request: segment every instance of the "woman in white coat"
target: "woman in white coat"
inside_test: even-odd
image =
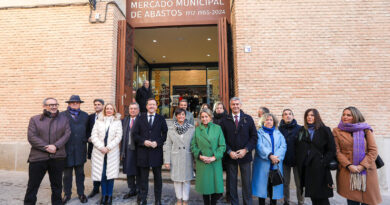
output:
[[[168,130],[167,139],[164,146],[164,163],[166,168],[171,169],[171,178],[173,182],[174,180],[174,185],[177,201],[176,205],[187,205],[188,203],[190,188],[190,182],[193,178],[193,156],[190,149],[191,145],[191,141],[194,134],[195,129],[193,125],[189,124],[186,119],[186,113],[184,109],[179,108],[175,110],[176,122],[175,120],[173,127]]]
[[[122,138],[122,124],[120,118],[120,114],[116,112],[115,106],[111,103],[107,103],[104,107],[103,111],[98,117],[93,128],[91,136],[91,140],[94,146],[91,159],[92,163],[92,181],[101,181],[102,196],[99,204],[112,204],[112,196],[114,183],[114,179],[118,177],[119,173],[120,155],[120,149],[119,144]]]

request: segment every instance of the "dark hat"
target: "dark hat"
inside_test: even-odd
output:
[[[100,102],[103,106],[104,104],[104,100],[102,99],[96,99],[92,102],[96,103],[94,102]]]
[[[80,95],[72,95],[69,100],[64,103],[77,102],[83,103],[85,102],[81,100],[79,96]]]

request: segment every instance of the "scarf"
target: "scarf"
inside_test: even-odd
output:
[[[315,125],[313,124],[308,124],[308,131],[310,135],[310,140],[312,141],[314,136],[315,130]]]
[[[80,112],[80,109],[75,110],[77,109],[72,109],[72,108],[68,106],[67,109],[67,110],[70,114],[75,116],[77,118]]]
[[[270,128],[268,128],[264,126],[262,126],[262,130],[263,129],[265,133],[269,134],[269,135],[271,139],[272,149],[272,153],[273,155],[275,151],[274,150],[274,139],[273,135],[275,128],[276,127]],[[273,165],[271,160],[270,164],[271,162],[270,170],[274,169],[273,168]]]
[[[186,133],[190,126],[190,125],[187,120],[186,118],[183,124],[184,125],[180,125],[177,121],[174,121],[174,125],[176,132],[180,135],[184,134],[185,133]]]
[[[280,128],[285,129],[289,129],[294,128],[297,124],[296,120],[294,118],[290,123],[286,124],[288,123],[284,123],[286,122],[283,120],[280,121],[279,130]]]
[[[365,138],[365,134],[364,130],[368,129],[372,131],[372,128],[366,123],[344,123],[340,121],[338,128],[343,131],[352,133],[353,137],[353,165],[359,165],[361,161],[365,158],[365,144],[364,140]],[[366,170],[361,171],[363,172],[357,173],[351,173],[351,179],[350,177],[351,184],[351,190],[356,190],[363,191],[363,193],[366,189]]]
[[[40,118],[41,122],[42,121],[44,117],[53,118],[57,117],[57,116],[59,113],[58,109],[56,113],[52,113],[49,111],[45,109],[44,108],[43,113]]]
[[[222,118],[225,114],[225,112],[221,113],[217,113],[215,112],[213,113],[214,119],[218,119],[218,120]]]

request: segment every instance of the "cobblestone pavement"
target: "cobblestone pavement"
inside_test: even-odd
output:
[[[23,204],[23,200],[28,179],[28,173],[26,172],[8,171],[0,170],[0,204],[3,205]],[[126,204],[135,205],[136,203],[136,197],[126,200],[122,199],[128,190],[126,181],[122,180],[116,180],[114,187],[114,197],[113,204],[118,205]],[[50,204],[50,195],[51,193],[49,180],[47,174],[41,184],[38,194],[38,200],[37,204]],[[173,184],[169,183],[163,183],[162,204],[166,205],[174,203],[175,199]],[[202,205],[202,196],[195,192],[193,184],[191,187],[190,199],[189,204],[194,205]],[[346,204],[346,200],[335,193],[336,196],[330,199],[332,205],[342,205]],[[72,200],[67,204],[72,205],[81,204],[77,197],[75,184],[73,184],[73,191]],[[92,190],[92,179],[87,177],[85,181],[85,193],[86,195]],[[150,183],[148,200],[148,204],[153,204],[154,200],[153,191],[153,183]],[[390,204],[390,193],[383,194],[383,204]],[[87,204],[96,204],[100,198],[100,196],[96,196],[91,199],[90,198]],[[295,190],[293,190],[291,194],[293,204],[296,205],[297,200],[295,196]],[[306,198],[306,204],[311,204],[310,199]],[[222,198],[218,204],[226,204]],[[257,204],[257,199],[254,198],[254,204]],[[277,204],[284,204],[280,200]]]

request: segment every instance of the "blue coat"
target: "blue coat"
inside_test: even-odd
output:
[[[88,122],[88,115],[86,112],[80,111],[79,115],[77,119],[73,119],[71,115],[67,110],[63,112],[68,119],[71,130],[71,134],[69,139],[65,146],[67,155],[66,160],[66,167],[72,167],[84,164],[87,158],[87,144],[88,138],[87,134]]]
[[[271,160],[268,158],[272,151],[272,145],[270,136],[261,128],[257,131],[258,137],[256,152],[253,165],[252,193],[255,196],[262,198],[267,198],[267,194],[268,172],[269,174]],[[284,137],[280,132],[280,131],[275,129],[273,134],[274,140],[274,155],[278,156],[281,161],[279,163],[279,170],[283,175],[283,161],[287,147]],[[283,184],[273,187],[272,199],[279,199],[283,198]],[[275,170],[278,166],[273,166]]]

